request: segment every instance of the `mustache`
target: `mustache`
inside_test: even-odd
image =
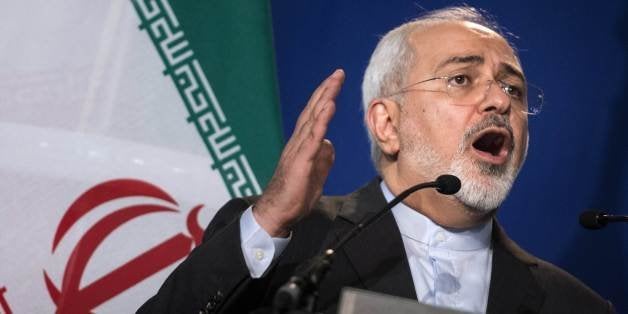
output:
[[[463,150],[475,136],[480,132],[487,128],[492,127],[497,127],[506,129],[512,140],[510,150],[514,149],[514,140],[513,129],[508,118],[506,116],[495,114],[494,113],[487,116],[467,130],[465,131],[461,145],[461,150]]]

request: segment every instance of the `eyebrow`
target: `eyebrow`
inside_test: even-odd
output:
[[[483,64],[485,60],[484,57],[476,55],[469,55],[465,56],[453,56],[445,60],[439,64],[438,65],[435,70],[437,72],[441,69],[448,65],[453,64]]]
[[[442,62],[436,67],[435,72],[437,72],[441,69],[451,64],[483,64],[485,61],[484,57],[477,55],[467,55],[465,56],[453,56],[447,59]],[[508,74],[513,75],[525,82],[525,77],[522,72],[513,66],[509,64],[505,63],[500,63],[500,70]]]
[[[516,76],[524,82],[526,82],[525,75],[524,77],[523,73],[511,65],[506,63],[501,63],[500,66],[501,71],[502,71],[508,74]]]

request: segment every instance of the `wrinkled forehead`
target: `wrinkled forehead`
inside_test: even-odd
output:
[[[415,61],[414,67],[420,72],[433,74],[446,60],[474,60],[492,66],[496,69],[503,68],[511,72],[516,73],[523,78],[523,72],[518,58],[514,50],[502,36],[490,29],[481,25],[470,22],[446,21],[437,21],[415,29],[408,37],[409,44],[414,49]]]

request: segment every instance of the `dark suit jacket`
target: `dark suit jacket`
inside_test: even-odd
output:
[[[251,279],[241,251],[239,232],[239,218],[243,210],[250,206],[252,199],[232,199],[216,215],[205,232],[203,243],[194,250],[190,254],[167,279],[154,297],[149,300],[139,309],[137,313],[198,313],[204,311],[211,313],[247,313],[253,309],[271,304],[273,295],[277,288],[287,281],[298,265],[322,251],[362,220],[384,206],[386,202],[379,187],[379,180],[375,180],[366,186],[353,193],[343,197],[323,197],[312,214],[295,225],[291,240],[283,253],[260,279]],[[614,313],[612,305],[566,272],[525,252],[507,237],[499,225],[495,222],[492,238],[493,249],[492,272],[487,309],[487,313]],[[328,313],[335,313],[340,290],[345,285],[403,297],[417,299],[400,233],[392,214],[388,213],[349,242],[336,254],[331,268],[321,285],[318,309]]]

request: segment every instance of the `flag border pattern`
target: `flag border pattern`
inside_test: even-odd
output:
[[[242,197],[261,193],[261,188],[247,158],[230,126],[219,102],[199,62],[194,53],[176,16],[167,0],[131,0],[141,21],[138,29],[146,31],[155,47],[165,67],[163,74],[171,78],[184,103],[189,114],[186,122],[194,124],[206,147],[211,159],[211,168],[218,171],[232,197]]]

